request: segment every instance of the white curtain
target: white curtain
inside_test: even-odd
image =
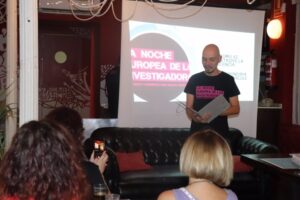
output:
[[[300,125],[300,0],[294,0],[293,3],[296,3],[296,26],[295,41],[295,45],[294,64],[294,78],[293,97],[293,124]]]

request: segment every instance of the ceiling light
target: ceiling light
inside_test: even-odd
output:
[[[270,21],[267,26],[267,33],[269,37],[273,39],[277,39],[280,38],[280,37],[282,33],[282,25],[280,20],[278,19],[274,19]]]

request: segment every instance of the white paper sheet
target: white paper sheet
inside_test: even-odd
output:
[[[207,113],[209,113],[211,116],[208,121],[208,123],[209,123],[223,112],[227,109],[228,109],[230,105],[228,101],[225,99],[223,95],[220,95],[211,101],[204,107],[201,110],[197,111],[191,108],[188,108],[189,109],[193,112],[201,116]],[[178,102],[179,105],[185,108],[187,108],[186,105],[183,103],[182,102]]]

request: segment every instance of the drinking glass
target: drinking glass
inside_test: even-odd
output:
[[[94,184],[93,187],[93,192],[94,200],[105,200],[105,195],[107,195],[109,193],[108,190],[107,186],[104,184]]]

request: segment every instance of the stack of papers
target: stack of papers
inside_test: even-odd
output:
[[[300,153],[295,153],[297,154],[289,154],[293,157],[291,159],[293,163],[294,163],[300,167]]]
[[[282,169],[300,169],[300,165],[295,164],[292,160],[292,158],[265,158],[261,159],[261,160],[278,167]]]

